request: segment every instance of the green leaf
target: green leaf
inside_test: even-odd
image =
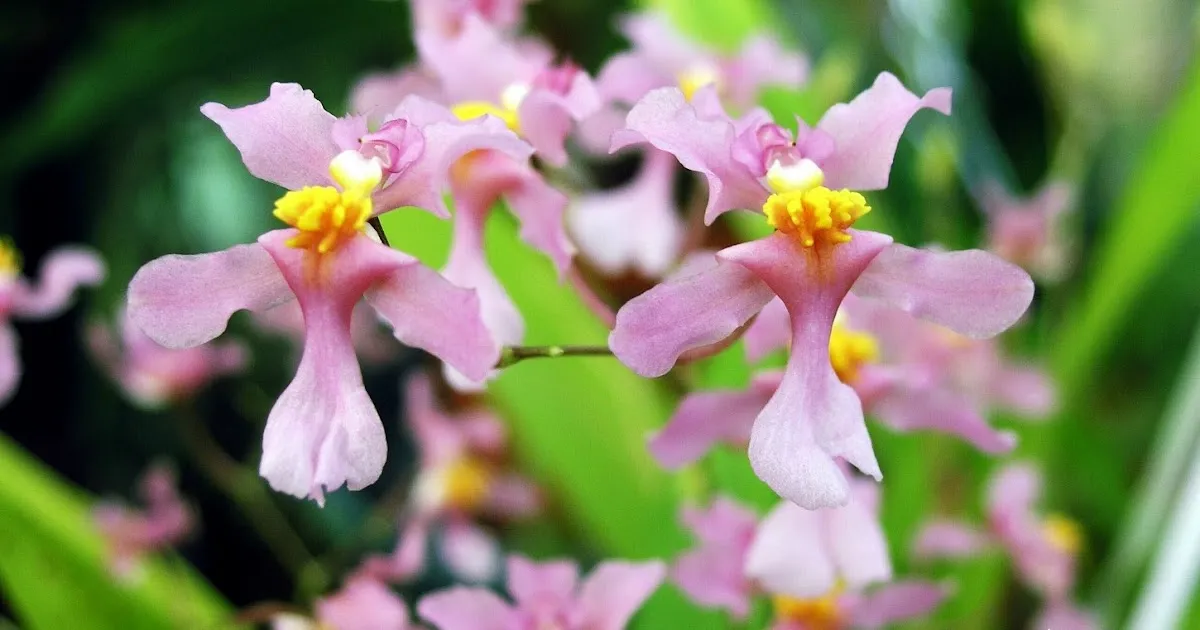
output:
[[[728,51],[735,50],[745,38],[763,30],[763,25],[769,22],[770,10],[764,0],[649,0],[646,4],[652,8],[664,11],[682,31],[703,42]]]
[[[103,541],[94,527],[89,508],[90,498],[55,477],[54,473],[0,434],[0,522],[0,586],[25,630],[75,630],[197,628],[214,627],[228,619],[229,608],[217,593],[180,560],[175,562],[146,559],[138,576],[127,583],[115,579],[108,566]]]

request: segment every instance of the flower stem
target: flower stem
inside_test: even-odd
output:
[[[505,368],[526,359],[537,358],[554,358],[572,356],[612,356],[612,351],[606,346],[578,345],[551,345],[547,346],[506,346],[502,351],[496,368]]]

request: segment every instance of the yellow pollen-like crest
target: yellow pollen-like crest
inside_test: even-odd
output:
[[[847,231],[856,221],[872,209],[861,194],[847,190],[833,191],[821,185],[807,190],[799,190],[772,194],[762,207],[768,223],[777,230],[795,238],[803,247],[812,247],[823,244],[833,245],[850,241],[852,237]]]
[[[1077,522],[1061,514],[1052,513],[1047,515],[1042,522],[1043,533],[1050,544],[1060,551],[1070,555],[1076,555],[1082,550],[1084,543],[1084,537],[1082,529]]]
[[[875,338],[868,333],[850,330],[839,324],[835,323],[831,333],[829,345],[830,360],[833,368],[839,379],[844,383],[850,384],[857,379],[859,371],[864,364],[873,362],[878,359],[879,351],[878,344]]]
[[[821,598],[802,599],[779,595],[775,595],[771,599],[777,621],[788,621],[795,622],[806,630],[837,630],[843,626],[844,618],[838,603],[838,599],[845,588],[840,584]]]
[[[511,108],[502,106],[486,101],[467,101],[454,106],[451,110],[456,117],[464,121],[472,120],[487,115],[492,115],[500,119],[507,125],[509,129],[516,133],[520,133],[520,123],[516,107]]]
[[[491,468],[486,462],[470,457],[462,457],[449,466],[443,474],[444,489],[446,500],[450,505],[465,511],[473,511],[480,507],[486,498],[494,475]]]
[[[4,237],[0,237],[0,277],[14,277],[20,274],[22,266],[22,257],[19,250],[15,247],[11,239]]]
[[[310,186],[286,194],[275,203],[274,216],[298,230],[299,234],[288,240],[287,245],[294,248],[307,249],[319,254],[325,254],[335,250],[342,244],[357,235],[363,228],[372,212],[372,203],[369,192],[359,188],[353,188],[341,191],[331,186]]]
[[[681,73],[678,78],[679,87],[686,99],[690,101],[698,90],[709,85],[719,84],[719,75],[717,71],[708,66],[696,66]]]

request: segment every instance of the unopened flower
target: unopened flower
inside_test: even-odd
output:
[[[418,615],[439,630],[478,630],[484,627],[497,630],[623,630],[632,616],[661,584],[667,569],[659,561],[641,562],[607,561],[598,565],[587,578],[580,582],[576,563],[565,560],[536,563],[519,556],[510,556],[507,569],[508,589],[512,604],[486,589],[457,587],[427,595],[417,604]]]
[[[93,517],[108,546],[110,566],[118,576],[129,578],[137,568],[139,560],[145,555],[174,545],[186,538],[195,528],[195,517],[191,509],[182,501],[177,492],[174,471],[164,466],[154,466],[147,470],[139,482],[139,493],[145,506],[145,510],[137,511],[115,501],[103,501],[94,508]]]
[[[419,626],[412,623],[405,603],[383,583],[364,576],[355,576],[348,580],[339,591],[317,600],[314,605],[314,619],[292,614],[277,615],[272,624],[272,630],[416,630]]]
[[[981,201],[988,220],[988,250],[1024,268],[1036,276],[1049,280],[1059,279],[1067,271],[1068,251],[1060,225],[1062,215],[1070,208],[1073,194],[1070,186],[1064,182],[1051,182],[1026,199],[1013,197],[997,183],[992,182],[982,190]]]
[[[156,409],[191,396],[218,377],[240,372],[246,364],[246,348],[240,342],[211,343],[181,350],[171,350],[156,343],[136,327],[123,308],[118,317],[119,338],[114,337],[112,330],[106,325],[96,322],[88,328],[87,342],[92,355],[131,401],[145,409]]]
[[[260,472],[277,490],[323,502],[324,492],[342,486],[357,490],[376,481],[386,458],[386,444],[378,413],[365,391],[350,336],[350,320],[355,305],[364,297],[403,343],[429,351],[466,374],[482,379],[499,356],[481,319],[478,298],[472,290],[457,287],[406,254],[384,246],[365,232],[367,219],[392,204],[428,202],[427,209],[441,208],[440,187],[457,156],[481,146],[506,146],[520,155],[520,143],[506,131],[492,129],[494,120],[456,123],[434,104],[411,98],[378,133],[361,136],[353,119],[337,121],[300,87],[275,85],[269,101],[235,110],[206,105],[207,114],[220,121],[253,174],[295,188],[276,201],[275,216],[292,227],[263,234],[256,243],[200,256],[165,256],[144,266],[130,283],[129,316],[151,338],[169,348],[191,348],[221,335],[231,314],[242,309],[258,313],[297,298],[305,321],[305,345],[296,376],[274,405],[267,422]],[[319,175],[311,171],[319,154],[337,148],[331,138],[349,130],[358,148],[336,153]]]
[[[755,420],[748,455],[757,474],[780,495],[807,508],[837,506],[848,500],[848,487],[833,458],[840,457],[871,476],[882,477],[863,420],[862,407],[852,388],[840,381],[830,361],[829,346],[836,312],[852,285],[859,296],[879,299],[900,309],[974,337],[990,337],[1008,328],[1025,310],[1032,299],[1033,283],[1020,268],[979,250],[950,253],[920,250],[893,243],[887,235],[852,229],[854,221],[871,210],[864,196],[849,189],[867,190],[885,187],[898,138],[910,117],[925,106],[948,112],[950,92],[941,88],[917,98],[893,76],[886,73],[850,103],[833,107],[813,129],[802,126],[797,137],[771,122],[765,112],[757,111],[738,121],[716,116],[715,92],[703,87],[689,103],[677,88],[653,90],[629,113],[628,128],[614,136],[614,148],[641,141],[674,154],[685,167],[705,174],[709,183],[708,221],[731,209],[760,208],[776,232],[769,237],[721,250],[711,268],[668,280],[626,304],[619,313],[609,346],[624,363],[646,377],[667,373],[682,353],[726,339],[777,296],[788,310],[792,344],[788,364],[778,389]]]
[[[30,283],[21,275],[22,267],[21,255],[9,239],[0,239],[0,405],[5,404],[16,390],[22,372],[18,339],[10,321],[15,318],[37,320],[55,317],[70,306],[76,289],[80,286],[93,286],[102,281],[106,273],[103,261],[91,250],[80,247],[63,247],[49,254],[42,264],[40,277],[36,285]]]

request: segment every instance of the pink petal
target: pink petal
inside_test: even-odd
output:
[[[731,547],[737,547],[737,542],[743,539],[748,543],[757,527],[758,518],[754,513],[727,497],[718,496],[707,509],[685,508],[681,515],[681,520],[701,542],[719,544]]]
[[[1042,479],[1040,474],[1032,465],[1025,463],[1009,463],[988,484],[987,501],[989,514],[1006,515],[1031,514],[1041,493]]]
[[[417,32],[416,43],[421,59],[439,79],[449,101],[498,101],[506,88],[513,83],[528,83],[551,61],[541,51],[518,47],[514,41],[506,39],[492,26],[488,24],[478,15],[468,14],[463,21],[461,30],[454,37],[446,38],[430,32]]]
[[[442,533],[442,560],[458,580],[469,583],[483,583],[495,578],[499,571],[502,551],[499,542],[490,534],[474,523],[465,519],[457,518],[448,522]]]
[[[1094,615],[1088,611],[1080,608],[1068,601],[1052,601],[1035,619],[1029,627],[1033,630],[1098,630],[1102,627]]]
[[[414,434],[423,469],[433,468],[460,457],[467,447],[465,438],[457,426],[454,419],[449,417],[437,407],[431,382],[426,374],[419,372],[409,378],[406,384],[404,400],[405,410],[404,417]]]
[[[678,30],[669,17],[664,12],[651,10],[622,16],[618,23],[619,30],[633,45],[635,51],[646,58],[646,64],[670,76],[678,75],[699,62],[704,62],[708,56],[705,50]]]
[[[685,509],[682,519],[700,542],[697,548],[679,557],[672,568],[672,579],[691,599],[704,606],[726,608],[737,618],[743,618],[748,614],[752,587],[745,575],[746,554],[757,527],[757,516],[733,502],[723,497],[715,500],[707,510]]]
[[[417,611],[421,618],[430,623],[439,630],[521,630],[518,626],[514,610],[505,602],[492,592],[485,589],[456,587],[433,593],[422,598],[417,605]]]
[[[991,426],[972,401],[942,387],[907,387],[900,386],[872,402],[870,410],[882,422],[897,431],[931,430],[946,433],[960,437],[985,453],[1000,454],[1009,452],[1016,444],[1016,436],[1010,432],[997,430]]]
[[[511,555],[507,561],[508,579],[508,590],[519,607],[527,609],[542,607],[549,610],[565,608],[570,605],[576,588],[578,577],[578,568],[575,562],[570,560],[560,560],[541,563],[536,563],[518,555]]]
[[[917,558],[962,558],[976,555],[986,549],[989,543],[988,537],[977,529],[961,523],[942,520],[935,520],[926,524],[918,534],[913,553]]]
[[[830,108],[815,128],[833,137],[836,142],[836,153],[820,163],[825,175],[826,185],[832,188],[847,188],[857,190],[873,190],[886,188],[896,148],[901,135],[912,116],[922,109],[931,108],[948,115],[950,111],[951,91],[947,88],[933,89],[920,98],[908,91],[894,75],[884,72],[879,75],[873,85],[847,104],[839,104]]]
[[[504,474],[493,479],[489,491],[484,508],[488,514],[507,519],[515,519],[532,516],[538,513],[543,508],[543,498],[540,490],[534,482],[523,476],[516,474]]]
[[[473,176],[483,179],[492,179],[502,190],[510,210],[520,220],[520,235],[523,240],[549,257],[561,277],[570,265],[575,249],[565,232],[564,217],[568,201],[565,195],[545,182],[541,175],[526,162],[510,159],[503,159],[493,155],[489,159],[477,163]]]
[[[685,398],[663,429],[652,438],[648,445],[651,453],[663,468],[677,469],[702,457],[715,445],[721,441],[742,448],[749,440],[754,421],[774,392],[783,374],[774,372],[765,379],[759,379],[745,391],[721,391],[692,393]]]
[[[19,348],[19,340],[13,327],[7,322],[0,320],[0,406],[6,404],[15,392],[21,376],[22,370]]]
[[[611,56],[597,76],[596,82],[598,90],[605,100],[619,102],[631,105],[647,93],[656,88],[671,86],[676,81],[669,72],[654,66],[652,61],[640,52],[625,52]]]
[[[562,166],[567,162],[564,140],[576,122],[581,121],[600,110],[601,101],[597,88],[585,72],[579,71],[575,75],[571,86],[567,92],[561,95],[549,90],[534,88],[521,102],[518,112],[521,134],[535,148],[538,155],[551,165]]]
[[[404,602],[385,585],[375,580],[360,578],[349,581],[340,591],[330,596],[320,599],[315,603],[315,615],[321,623],[337,630],[406,630],[411,628],[407,607]]]
[[[16,315],[27,318],[44,318],[57,316],[69,306],[75,291],[79,286],[96,286],[106,277],[106,267],[99,254],[89,248],[74,246],[66,246],[58,249],[49,254],[41,265],[39,281],[35,289],[20,281],[12,298],[12,312]]]
[[[981,250],[946,252],[917,249],[894,244],[877,257],[853,288],[856,295],[883,301],[896,308],[920,318],[943,325],[969,337],[986,338],[998,334],[1013,325],[1025,312],[1033,298],[1034,284],[1030,277],[1019,267]]]
[[[1055,410],[1057,402],[1056,389],[1048,374],[1040,368],[1024,366],[1001,366],[992,386],[992,395],[998,404],[1033,419],[1045,418]]]
[[[617,357],[626,365],[642,376],[657,377],[667,373],[684,352],[722,341],[743,325],[773,297],[771,290],[750,271],[738,264],[720,262],[714,266],[667,280],[625,304],[617,314],[615,327],[609,338],[609,346]]]
[[[829,361],[829,340],[835,314],[851,284],[889,242],[890,238],[876,233],[853,231],[852,240],[823,251],[820,255],[829,257],[813,265],[813,253],[781,233],[721,251],[717,258],[744,266],[766,283],[788,308],[792,321],[792,347],[782,384],[755,422],[748,451],[755,473],[782,496],[810,509],[842,505],[848,500],[846,480],[833,459],[840,457],[877,479],[881,476],[864,423],[861,404],[853,390],[839,381]]]
[[[791,340],[791,321],[784,303],[779,298],[774,298],[766,305],[747,329],[744,338],[747,360],[753,362],[758,361],[775,350],[787,348]]]
[[[231,142],[237,147],[248,170],[257,177],[293,191],[307,185],[330,185],[329,162],[340,152],[333,140],[332,131],[336,118],[327,112],[311,92],[294,83],[273,83],[267,100],[231,110],[220,103],[207,103],[201,107],[201,112],[220,126]]]
[[[850,624],[855,628],[870,629],[883,628],[893,624],[925,616],[939,606],[949,593],[946,587],[930,582],[912,580],[892,583],[881,587],[859,598],[850,612]],[[1052,626],[1053,630],[1059,630],[1058,626]]]
[[[579,594],[578,603],[582,619],[580,625],[591,630],[623,630],[633,615],[659,587],[666,575],[666,567],[661,561],[638,562],[606,561],[597,566],[582,584]]]
[[[442,100],[438,83],[423,67],[408,67],[394,72],[376,73],[365,76],[355,85],[350,96],[351,110],[355,113],[363,115],[376,124],[382,123],[386,115],[396,109],[407,96],[414,95],[435,101]]]
[[[306,334],[304,351],[295,378],[279,398],[267,419],[260,472],[276,490],[297,496],[309,496],[322,503],[324,492],[345,485],[355,491],[377,480],[386,458],[385,434],[377,412],[365,390],[350,336],[350,317],[355,304],[371,286],[419,263],[414,259],[363,236],[352,239],[318,262],[309,258],[312,253],[288,247],[285,243],[296,231],[280,230],[261,235],[259,242],[275,261],[304,310]]]
[[[233,313],[240,310],[265,311],[294,298],[293,294],[275,262],[260,244],[237,245],[221,252],[190,256],[170,255],[159,258],[143,266],[132,279],[128,292],[128,316],[152,339],[169,348],[185,348],[199,345],[220,336]]]
[[[728,95],[728,101],[738,107],[746,108],[755,105],[761,87],[771,85],[799,87],[806,81],[809,70],[809,61],[804,55],[784,48],[772,37],[760,35],[748,39],[736,57],[728,63],[723,77]]]
[[[885,535],[877,515],[871,505],[857,500],[852,500],[843,507],[818,511],[825,517],[825,534],[829,547],[829,552],[836,566],[840,577],[852,589],[892,579],[892,570]],[[854,480],[852,486],[873,485],[870,481]]]
[[[661,278],[679,258],[684,238],[684,224],[677,212],[673,191],[676,161],[670,154],[649,148],[640,173],[628,184],[619,188],[582,195],[575,201],[567,217],[572,236],[587,258],[601,271],[609,275],[618,275],[631,269],[651,278]]]
[[[788,501],[782,501],[762,521],[746,558],[745,571],[747,576],[755,581],[767,592],[804,599],[823,596],[835,586],[838,576],[836,567],[826,548],[823,518],[821,512],[804,509]]]
[[[709,186],[709,199],[705,214],[705,223],[710,224],[724,212],[734,209],[760,209],[769,194],[757,178],[731,155],[735,137],[734,124],[727,118],[706,118],[690,103],[678,88],[661,88],[650,92],[635,105],[628,115],[626,127],[613,135],[612,151],[640,142],[646,142],[663,151],[673,154],[685,168],[704,174]]]

